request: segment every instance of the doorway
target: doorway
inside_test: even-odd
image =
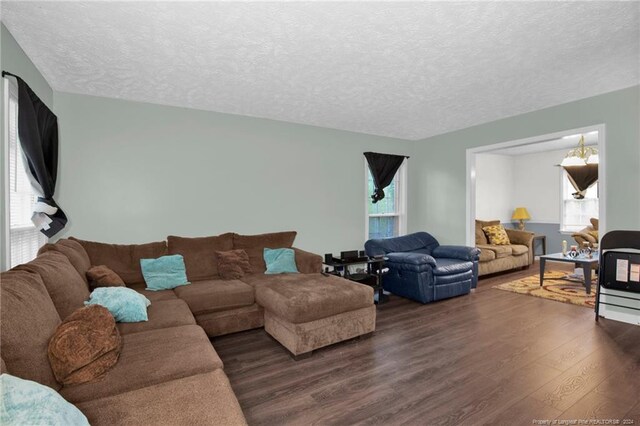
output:
[[[478,177],[479,165],[482,169],[484,159],[492,155],[500,156],[533,155],[537,152],[554,151],[561,155],[562,151],[568,151],[577,147],[581,136],[586,136],[586,145],[593,144],[599,151],[598,172],[598,211],[600,236],[606,232],[606,177],[605,168],[606,162],[605,153],[606,133],[604,123],[580,128],[488,145],[466,150],[466,173],[467,177],[466,190],[466,245],[475,246],[475,219],[495,219],[494,217],[478,218],[478,182],[483,183]],[[570,236],[571,227],[567,226],[562,229],[565,202],[559,194],[557,201],[553,199],[553,204],[558,206],[557,214],[559,219],[560,225],[556,231],[555,240],[560,239],[572,240]],[[560,251],[559,243],[547,244],[548,253]],[[556,190],[562,195],[561,182],[560,178],[562,169],[557,167],[558,178]],[[510,214],[504,207],[503,217],[511,223]],[[520,189],[524,192],[530,190],[525,186],[521,188],[515,187],[516,195]],[[557,166],[562,160],[562,156],[557,160]],[[553,223],[546,219],[541,222]],[[545,206],[549,210],[553,206]],[[487,210],[480,209],[484,214]],[[506,175],[504,179],[511,179]],[[516,208],[515,204],[509,208]]]

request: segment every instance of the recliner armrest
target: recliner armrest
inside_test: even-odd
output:
[[[469,261],[473,261],[478,260],[480,250],[475,247],[462,246],[448,245],[441,245],[432,250],[432,256],[436,258],[450,258],[464,260]]]
[[[403,263],[417,265],[424,265],[426,264],[435,267],[436,263],[435,259],[431,256],[426,254],[421,253],[405,252],[396,252],[392,253],[388,253],[386,256],[389,262],[399,263]]]

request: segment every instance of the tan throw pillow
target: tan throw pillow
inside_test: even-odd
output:
[[[509,245],[510,241],[505,229],[502,225],[495,225],[483,227],[483,230],[487,236],[490,244],[495,245]]]
[[[91,289],[94,289],[100,287],[124,287],[125,284],[121,277],[105,265],[100,265],[98,266],[94,266],[88,269],[86,273]]]
[[[48,354],[51,367],[58,382],[64,385],[73,385],[89,382],[101,378],[116,364],[120,354],[122,341],[113,316],[106,308],[98,305],[91,305],[76,310],[59,325],[49,342],[48,349]]]
[[[222,251],[216,251],[218,266],[218,270],[219,276],[223,279],[238,279],[242,277],[247,273],[251,273],[252,269],[249,261],[249,257],[246,251],[241,249],[236,250]]]
[[[597,230],[593,231],[588,231],[587,233],[596,239],[596,242],[599,238],[599,231]]]
[[[592,218],[591,217],[590,222],[595,230],[597,231],[599,226],[599,219],[597,218]]]

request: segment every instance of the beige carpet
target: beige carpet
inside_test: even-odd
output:
[[[587,295],[584,285],[578,282],[565,280],[560,278],[567,276],[567,272],[553,271],[546,271],[545,278],[542,288],[539,284],[539,275],[531,276],[495,286],[493,288],[547,299],[587,307],[593,309],[595,305],[595,295],[597,283],[595,279],[592,281],[591,294]]]

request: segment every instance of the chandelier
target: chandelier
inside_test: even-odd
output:
[[[584,136],[582,134],[577,147],[569,151],[561,163],[561,166],[583,166],[589,164],[599,164],[598,149],[591,147],[585,147]]]

